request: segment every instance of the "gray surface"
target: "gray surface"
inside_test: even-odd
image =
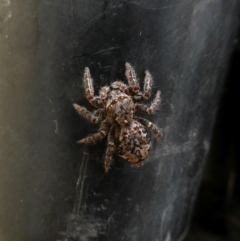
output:
[[[65,1],[34,1],[26,0],[19,2],[0,1],[1,11],[0,60],[1,75],[0,90],[1,130],[0,203],[1,207],[0,234],[4,240],[55,240],[66,237],[70,240],[142,240],[159,241],[182,240],[187,230],[188,223],[201,175],[204,160],[208,151],[211,132],[219,97],[234,39],[238,13],[237,0],[226,1],[196,0],[180,2],[176,1]],[[160,89],[162,93],[162,106],[156,115],[146,117],[161,127],[164,137],[160,142],[153,144],[148,160],[142,168],[133,168],[116,156],[112,170],[108,175],[104,175],[102,164],[102,157],[104,153],[105,141],[95,146],[85,147],[77,146],[75,141],[98,128],[79,118],[70,104],[76,102],[92,109],[84,98],[81,79],[85,65],[90,67],[95,83],[96,90],[116,79],[124,79],[124,64],[127,60],[136,68],[139,78],[143,80],[144,70],[148,69],[154,76],[154,91]]]

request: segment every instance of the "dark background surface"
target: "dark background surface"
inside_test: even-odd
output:
[[[0,54],[1,77],[0,88],[1,157],[0,168],[0,204],[1,208],[0,225],[0,240],[143,240],[159,241],[182,240],[186,234],[192,209],[200,181],[204,162],[208,153],[211,134],[224,81],[235,39],[239,13],[238,2],[234,0],[228,1],[192,0],[181,2],[173,0],[169,1],[72,1],[61,0],[57,1],[36,1],[24,0],[20,2],[3,0],[0,6]],[[162,95],[162,105],[157,114],[146,117],[161,127],[164,137],[158,144],[154,142],[146,164],[141,168],[134,168],[117,157],[109,174],[105,175],[103,171],[103,158],[105,141],[94,146],[86,147],[76,145],[76,141],[87,134],[96,131],[98,127],[88,123],[77,115],[72,108],[72,103],[76,102],[93,110],[84,97],[81,79],[85,65],[90,68],[95,82],[95,91],[117,79],[124,80],[124,64],[128,60],[135,68],[140,80],[144,78],[144,72],[147,68],[154,76],[154,92],[160,88]]]
[[[238,108],[239,110],[238,92],[240,60],[240,46],[238,41],[230,62],[230,68],[226,80],[214,128],[211,142],[211,146],[205,167],[199,193],[197,197],[195,206],[191,228],[189,234],[185,241],[197,240],[195,241],[236,241],[240,239],[240,188],[239,143],[239,136],[240,134]]]

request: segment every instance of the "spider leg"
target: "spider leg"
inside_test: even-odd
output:
[[[84,107],[81,106],[74,103],[73,105],[75,109],[79,115],[84,117],[86,119],[92,123],[97,124],[95,123],[99,123],[102,119],[102,111],[104,110],[100,109],[98,110],[94,113],[93,113],[89,111]]]
[[[150,98],[151,94],[151,90],[153,82],[153,80],[151,74],[150,75],[149,71],[145,71],[144,85],[143,92],[142,94],[142,92],[137,95],[133,96],[133,98],[134,100],[139,102],[140,101],[146,100]]]
[[[106,136],[109,126],[109,122],[108,124],[107,120],[104,120],[101,124],[98,132],[90,135],[82,139],[81,139],[76,143],[80,144],[83,143],[88,144],[93,143],[93,144],[100,140],[101,140]]]
[[[101,107],[102,105],[101,101],[99,96],[94,96],[93,80],[92,80],[89,68],[85,67],[83,79],[85,91],[86,97],[91,104],[96,107]]]
[[[105,105],[106,103],[107,96],[110,89],[111,88],[107,86],[103,86],[105,87],[102,87],[99,93],[102,104]]]
[[[138,104],[135,104],[136,111],[137,110],[138,110],[148,114],[150,114],[154,113],[159,106],[161,101],[160,98],[160,91],[157,91],[156,95],[153,101],[150,106],[149,108],[147,105],[141,104],[136,103]]]
[[[140,88],[139,85],[136,75],[135,71],[132,66],[128,63],[125,64],[126,69],[125,73],[126,77],[127,77],[131,92],[134,94],[137,94],[138,93]]]
[[[127,94],[129,94],[129,87],[125,84],[120,81],[116,81],[112,83],[111,87],[114,89],[118,89]]]
[[[105,173],[108,173],[109,170],[112,162],[112,156],[115,149],[114,136],[115,127],[114,129],[113,126],[110,130],[108,137],[107,143],[108,142],[105,155],[104,165]]]
[[[151,122],[143,118],[139,117],[135,117],[134,119],[141,123],[143,125],[151,130],[154,134],[157,140],[161,139],[162,135],[162,134],[158,128],[157,126],[156,126]]]

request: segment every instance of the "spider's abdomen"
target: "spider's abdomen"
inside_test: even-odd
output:
[[[145,128],[142,124],[135,120],[133,120],[129,126],[123,127],[119,130],[118,139],[118,145],[117,149],[118,155],[125,159],[127,161],[134,164],[142,163],[146,157],[147,157],[150,146],[150,139],[148,138],[148,134]]]
[[[111,119],[112,123],[116,121],[119,125],[124,125],[128,124],[132,122],[133,116],[135,110],[135,106],[131,97],[124,93],[118,90],[112,90],[108,95],[107,99],[106,108],[107,114]]]

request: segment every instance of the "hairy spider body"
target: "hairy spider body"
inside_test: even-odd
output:
[[[84,117],[92,123],[101,123],[98,132],[90,135],[78,141],[78,144],[84,143],[86,144],[95,143],[103,139],[107,134],[108,136],[107,146],[105,154],[104,165],[106,174],[109,170],[112,162],[112,156],[114,151],[128,162],[137,166],[141,166],[148,154],[151,143],[146,128],[150,129],[158,140],[163,136],[157,127],[146,119],[134,116],[136,111],[140,111],[149,114],[154,113],[160,104],[160,91],[157,91],[156,95],[151,105],[147,106],[138,102],[146,100],[151,96],[152,80],[151,74],[147,71],[145,71],[145,75],[143,92],[140,92],[139,84],[134,70],[130,64],[126,63],[126,70],[125,74],[128,80],[129,86],[119,81],[114,82],[110,86],[106,86],[101,89],[98,96],[94,96],[93,82],[88,67],[85,68],[83,79],[86,97],[92,105],[98,108],[98,110],[91,112],[84,107],[74,104],[73,105],[78,114]]]
[[[143,164],[143,162],[147,156],[149,151],[151,142],[146,129],[143,125],[136,120],[134,120],[127,126],[123,126],[120,128],[118,128],[118,132],[116,132],[116,136],[117,150],[118,155],[125,159],[127,161],[131,163],[139,166]]]

